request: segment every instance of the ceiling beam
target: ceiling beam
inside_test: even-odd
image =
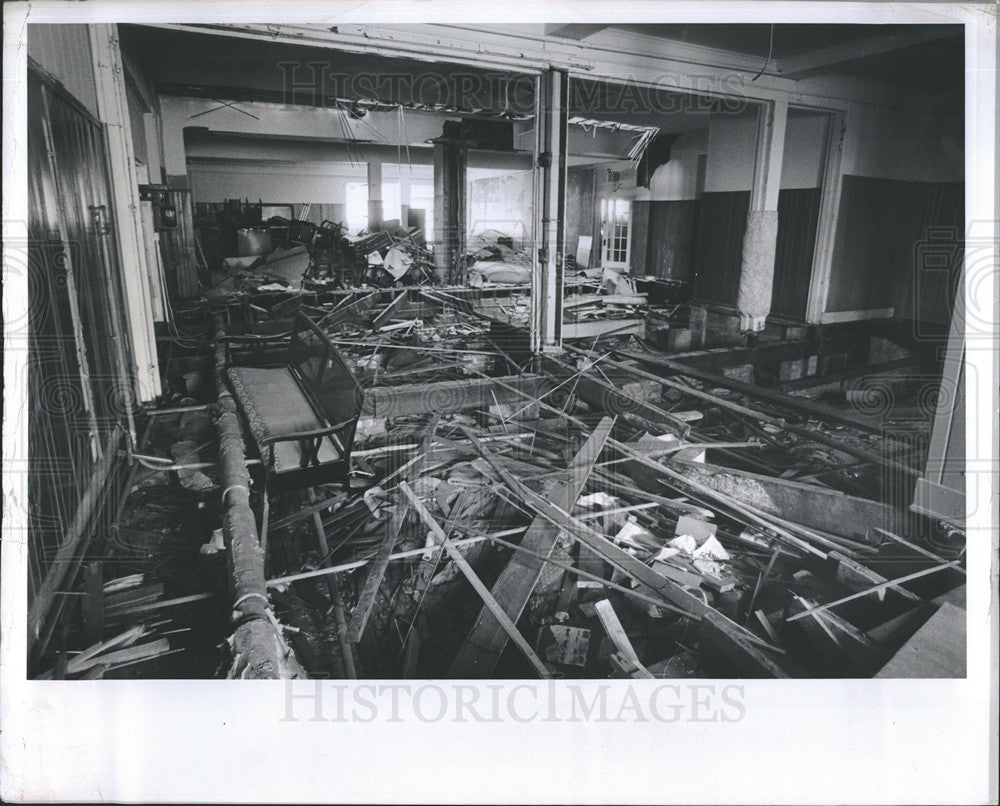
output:
[[[961,29],[956,26],[906,26],[910,29],[869,37],[838,45],[822,48],[777,60],[778,73],[782,78],[799,79],[821,72],[829,71],[839,65],[929,42],[961,35]]]
[[[579,41],[608,27],[608,24],[563,23],[561,24],[545,24],[544,29],[544,35]]]

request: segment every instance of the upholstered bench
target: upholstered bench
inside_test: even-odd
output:
[[[295,319],[292,333],[284,336],[258,337],[252,340],[253,349],[233,350],[233,344],[243,341],[237,337],[230,339],[230,363],[226,371],[228,383],[266,473],[269,490],[278,492],[346,479],[349,472],[350,451],[363,402],[363,392],[355,377],[337,349],[309,317],[299,312]],[[268,360],[263,363],[254,359],[265,355]]]

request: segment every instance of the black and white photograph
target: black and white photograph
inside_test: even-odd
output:
[[[631,2],[615,4],[353,3],[11,3],[4,6],[3,327],[3,800],[405,802],[988,803],[997,796],[997,228],[995,4]]]

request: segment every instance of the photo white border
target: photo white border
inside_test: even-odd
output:
[[[285,682],[149,681],[38,682],[25,680],[26,562],[24,508],[7,503],[25,501],[26,400],[24,356],[8,350],[4,362],[3,523],[0,651],[0,796],[3,800],[306,802],[499,802],[986,803],[997,798],[997,596],[997,352],[981,339],[967,353],[969,375],[991,381],[989,391],[967,396],[968,434],[990,432],[990,468],[968,476],[969,501],[979,501],[968,523],[968,679],[953,680],[744,681],[744,719],[733,723],[588,722],[484,724],[378,720],[372,723],[285,722]],[[966,27],[966,222],[986,222],[997,238],[996,92],[996,6],[963,4],[782,2],[426,2],[417,3],[77,2],[4,3],[3,231],[5,268],[14,242],[26,240],[25,83],[24,22],[107,22],[420,23],[601,22],[964,23]],[[3,299],[4,321],[24,315],[27,277],[5,276]],[[976,309],[997,312],[997,282],[976,284]]]

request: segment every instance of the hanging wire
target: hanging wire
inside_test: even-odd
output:
[[[770,26],[769,45],[768,54],[764,64],[759,71],[751,80],[752,83],[757,80],[763,73],[766,68],[767,68],[772,56],[773,52],[774,35],[775,25],[773,22]]]

